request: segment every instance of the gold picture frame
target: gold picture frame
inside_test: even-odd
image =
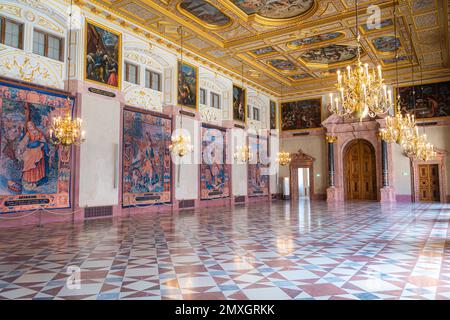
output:
[[[177,64],[177,104],[186,108],[189,108],[198,111],[199,107],[199,73],[198,68],[197,66],[192,64],[185,61],[183,61],[181,65],[181,59],[178,59]],[[182,65],[185,65],[192,68],[195,72],[195,79],[196,83],[195,84],[195,107],[194,107],[180,103],[179,98],[179,82],[180,70],[182,73]]]
[[[117,73],[117,87],[104,82],[88,78],[88,73],[87,69],[88,67],[87,63],[87,59],[85,59],[84,68],[83,75],[84,73],[84,81],[111,88],[115,90],[121,90],[122,73],[122,35],[121,33],[103,25],[86,18],[85,21],[85,30],[84,34],[85,38],[84,52],[86,58],[88,55],[88,35],[89,25],[97,27],[107,31],[117,36],[118,40],[117,65],[118,68]]]
[[[323,105],[322,102],[322,97],[310,97],[312,98],[300,99],[295,99],[284,101],[280,101],[278,111],[278,116],[279,120],[278,125],[280,132],[293,132],[291,133],[303,132],[319,130],[321,130],[324,128],[320,125],[318,126],[320,127],[309,128],[297,129],[293,129],[283,130],[283,123],[282,114],[283,104],[294,102],[306,101],[311,100],[318,100],[319,102],[319,109],[320,123],[322,122],[322,115],[323,117],[322,110]]]
[[[234,86],[235,87],[238,88],[243,92],[244,98],[244,121],[239,120],[234,118],[234,93],[235,92],[232,92],[232,96],[233,110],[232,108],[233,116],[233,121],[239,122],[240,123],[244,123],[244,125],[247,125],[248,119],[247,121],[248,116],[247,97],[247,93],[246,89],[239,85],[237,85],[233,83],[233,87],[232,90],[234,91]]]

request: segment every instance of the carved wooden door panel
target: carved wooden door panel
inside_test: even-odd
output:
[[[438,165],[434,164],[430,165],[425,164],[423,165],[419,165],[418,169],[419,173],[419,200],[422,202],[432,202],[440,200],[439,185],[439,178]]]
[[[376,200],[376,178],[375,155],[373,150],[369,143],[363,140],[358,140],[350,145],[344,159],[346,186],[345,184],[346,199],[351,200]]]

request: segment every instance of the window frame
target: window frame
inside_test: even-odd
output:
[[[203,105],[207,105],[207,90],[204,88],[200,88],[199,97],[199,103]],[[202,92],[204,93],[203,98],[202,100]]]
[[[64,38],[45,31],[38,28],[33,28],[32,52],[35,54],[40,55],[39,53],[35,53],[34,50],[34,42],[35,32],[44,35],[44,54],[43,56],[49,59],[50,59],[62,62],[64,61]],[[59,58],[57,59],[51,57],[50,58],[48,54],[49,44],[49,36],[55,38],[59,40]]]
[[[6,21],[15,24],[19,26],[19,37],[18,41],[19,43],[18,47],[12,47],[18,49],[23,50],[24,44],[23,45],[24,33],[24,23],[10,18],[2,15],[0,15],[1,32],[0,33],[0,43],[6,46],[11,47],[5,43],[6,25]]]
[[[145,81],[144,85],[146,88],[161,92],[162,92],[162,74],[159,72],[154,71],[150,69],[146,68],[145,71]],[[158,75],[158,88],[156,89],[152,88],[153,78],[154,74]],[[147,87],[147,80],[148,78],[148,83],[149,85]],[[147,75],[149,76],[147,79]]]
[[[140,85],[140,70],[139,65],[126,61],[125,62],[125,81],[136,85]],[[129,67],[132,66],[136,68],[135,81],[136,82],[131,82],[129,76]]]
[[[256,107],[251,108],[254,110],[252,112],[253,116],[253,120],[257,121],[261,121],[260,118],[261,120],[260,115],[260,109]],[[257,118],[256,116],[257,114]]]
[[[210,107],[218,109],[221,109],[221,95],[217,93],[211,91],[210,94]],[[214,96],[216,96],[218,100],[217,99],[218,103],[218,106],[214,106]]]

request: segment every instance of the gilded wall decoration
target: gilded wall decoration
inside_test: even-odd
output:
[[[19,7],[13,5],[5,4],[0,4],[0,11],[3,12],[4,12],[19,18],[21,17],[21,13],[22,9]]]
[[[228,27],[232,24],[232,20],[226,15],[221,11],[209,2],[202,0],[183,0],[177,5],[177,9],[182,13],[201,25],[211,29],[215,29]]]
[[[162,106],[163,94],[162,92],[153,90],[129,83],[125,83],[123,91],[126,104],[132,106],[149,110],[160,112],[162,112]]]

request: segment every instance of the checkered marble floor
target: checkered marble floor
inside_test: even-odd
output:
[[[280,202],[254,204],[232,208],[213,208],[175,213],[143,214],[77,223],[60,223],[0,230],[0,299],[450,299],[450,250],[449,241],[450,204],[400,204],[386,206],[373,202],[357,202],[331,206],[324,202],[310,202],[305,200],[298,203]],[[80,289],[67,286],[68,270],[71,266],[80,267]]]

